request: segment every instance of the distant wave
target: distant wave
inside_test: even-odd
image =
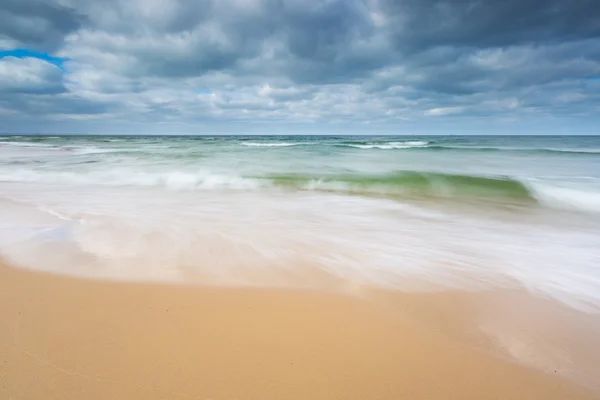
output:
[[[492,146],[466,146],[440,143],[433,141],[418,140],[400,141],[383,141],[379,142],[357,141],[344,141],[340,142],[323,140],[324,141],[304,142],[243,142],[242,145],[249,147],[285,147],[311,145],[342,147],[369,150],[373,149],[378,150],[406,150],[453,151],[495,152],[533,152],[556,153],[595,154],[600,154],[600,148],[558,148],[512,147],[500,146],[496,147]]]
[[[508,144],[498,146],[473,143],[467,144],[454,143],[450,140],[444,139],[416,140],[385,140],[380,138],[371,140],[364,138],[360,140],[348,140],[326,138],[312,138],[308,141],[297,140],[289,142],[285,139],[268,141],[242,141],[237,143],[242,146],[252,148],[282,148],[299,146],[332,147],[360,150],[379,150],[418,151],[479,152],[513,152],[518,153],[579,154],[592,156],[600,153],[600,148],[596,147],[589,148],[579,147],[525,147],[517,145],[513,147]],[[6,137],[0,138],[0,146],[7,146],[29,148],[41,148],[59,150],[71,150],[86,147],[75,142],[60,143],[53,139],[63,139],[64,137],[50,137],[38,138],[34,141],[17,140],[13,137]],[[128,151],[132,150],[121,150],[117,147],[113,149],[100,147],[101,151],[89,150],[88,154]],[[102,142],[126,142],[131,139],[123,138],[93,138]],[[201,140],[218,140],[222,138],[203,138]],[[138,151],[145,152],[141,147]],[[47,142],[37,141],[38,140],[47,140]]]
[[[473,146],[466,146],[438,143],[431,141],[394,141],[392,142],[353,142],[331,143],[336,146],[347,147],[362,149],[407,150],[456,151],[500,152],[537,152],[560,153],[593,154],[600,154],[600,148],[592,148],[588,149],[582,148],[541,148],[513,147]]]
[[[425,141],[403,141],[381,142],[356,142],[352,141],[342,142],[332,142],[325,140],[321,141],[307,142],[243,142],[242,145],[249,147],[288,147],[295,146],[314,145],[327,146],[350,147],[362,149],[405,149],[415,147],[426,147],[429,143]]]
[[[560,153],[594,154],[600,154],[600,149],[594,148],[589,149],[559,148],[537,148],[515,147],[510,147],[470,146],[444,145],[440,144],[427,146],[428,149],[433,150],[446,150],[477,151],[502,152],[502,151],[509,152],[537,152]]]
[[[539,151],[554,152],[576,153],[581,154],[600,154],[600,148],[582,149],[570,149],[550,148],[544,148]]]
[[[399,149],[420,148],[428,146],[429,142],[425,141],[393,141],[391,142],[344,142],[335,144],[335,145],[345,147],[350,147],[362,149],[383,149],[388,150],[395,149]]]
[[[264,142],[266,143],[258,142],[243,142],[242,144],[243,146],[252,147],[289,147],[294,146],[309,145],[314,143],[308,142]]]
[[[65,145],[61,145],[33,142],[35,143],[27,142],[6,142],[0,141],[0,146],[4,146],[28,148],[38,148],[46,150],[52,150],[63,151],[73,155],[85,155],[111,153],[127,153],[144,152],[149,153],[148,149],[142,147],[136,148],[103,147],[76,145],[69,144]],[[156,153],[156,148],[152,150]]]
[[[2,141],[1,140],[0,145],[4,146],[5,145],[9,146],[22,147],[35,147],[50,148],[54,148],[56,147],[50,144],[41,143],[21,142],[6,141]]]
[[[143,149],[121,148],[101,148],[90,146],[91,147],[86,147],[64,148],[75,152],[75,153],[79,155],[99,154],[112,153],[126,153],[141,152]]]

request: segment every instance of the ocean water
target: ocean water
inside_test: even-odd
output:
[[[521,293],[533,300],[528,303],[508,297],[486,310],[479,310],[479,329],[512,357],[545,370],[558,372],[599,390],[600,338],[600,137],[438,136],[410,137],[224,136],[5,136],[0,138],[0,256],[21,267],[91,278],[211,285],[297,288],[334,291],[357,295],[373,288],[407,292]],[[538,308],[536,300],[558,305],[556,309]]]
[[[313,277],[330,276],[342,289],[371,285],[400,290],[419,290],[520,288],[545,298],[554,299],[584,312],[600,313],[600,137],[434,136],[419,137],[221,136],[5,136],[0,138],[0,252],[20,265],[70,274],[104,278],[263,286],[317,286],[324,280]]]

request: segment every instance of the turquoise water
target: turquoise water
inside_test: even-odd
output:
[[[455,137],[317,137],[313,136],[159,137],[22,136],[0,138],[0,149],[3,153],[0,174],[1,181],[20,182],[42,182],[70,184],[152,186],[184,190],[229,189],[240,190],[282,188],[297,190],[329,191],[352,194],[406,198],[435,198],[479,201],[481,205],[497,202],[520,202],[594,213],[600,212],[600,137]]]

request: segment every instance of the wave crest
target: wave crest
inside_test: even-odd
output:
[[[296,142],[298,143],[278,142],[271,142],[267,143],[259,142],[243,142],[242,144],[243,146],[252,147],[285,147],[298,146],[311,144],[313,143],[304,143]]]
[[[457,175],[429,172],[404,171],[389,174],[369,176],[365,175],[347,175],[320,177],[294,174],[268,176],[278,186],[300,189],[332,191],[371,195],[430,197],[468,197],[507,198],[535,201],[526,185],[520,181],[505,177],[485,177],[466,175]]]
[[[296,174],[282,174],[255,176],[243,176],[232,174],[222,174],[209,171],[142,171],[135,169],[122,169],[118,168],[92,171],[45,171],[35,168],[17,168],[0,173],[0,182],[35,182],[68,185],[92,185],[154,187],[161,187],[173,190],[258,190],[277,189],[340,193],[345,194],[394,198],[437,198],[460,201],[471,200],[503,204],[509,203],[536,204],[552,208],[573,210],[583,212],[600,213],[600,190],[572,187],[562,187],[551,182],[535,181],[523,181],[512,177],[463,175],[431,172],[405,171],[379,175],[368,175],[354,174],[325,176]]]
[[[362,149],[382,149],[386,150],[397,149],[402,149],[419,148],[428,147],[430,142],[424,141],[394,141],[390,142],[346,142],[339,145],[345,147],[350,147]]]

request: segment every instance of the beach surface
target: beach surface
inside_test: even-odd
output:
[[[1,264],[0,272],[0,399],[209,399],[215,400],[254,399],[587,399],[598,398],[591,393],[550,373],[545,373],[487,355],[412,317],[412,313],[393,312],[372,302],[340,295],[289,290],[209,288],[195,286],[124,283],[79,279],[17,269]],[[397,298],[396,309],[411,308],[411,294]],[[439,297],[431,295],[427,302],[440,301]]]

